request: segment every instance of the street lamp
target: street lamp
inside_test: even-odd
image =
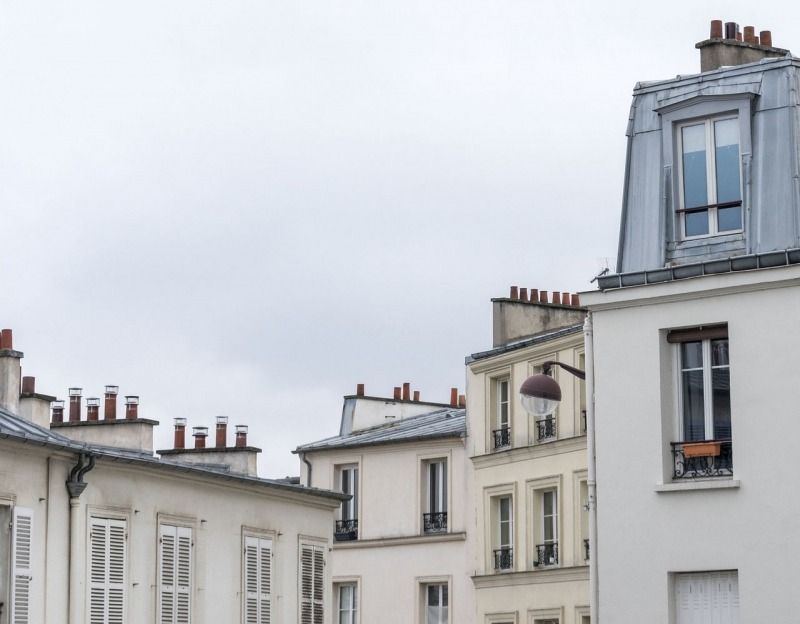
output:
[[[561,390],[558,384],[550,375],[552,366],[558,366],[579,378],[585,380],[585,372],[574,367],[555,361],[547,361],[542,364],[542,373],[531,376],[525,380],[520,388],[520,396],[523,407],[527,412],[535,417],[544,418],[550,415],[554,412],[562,398]]]

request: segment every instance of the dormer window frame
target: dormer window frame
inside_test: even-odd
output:
[[[679,246],[683,244],[695,245],[707,242],[744,240],[749,230],[750,203],[749,190],[750,165],[752,158],[752,131],[751,127],[754,92],[747,91],[727,94],[695,95],[676,102],[673,98],[670,103],[654,109],[661,117],[662,144],[664,167],[663,181],[667,240]],[[707,126],[717,121],[737,118],[739,130],[739,151],[741,199],[741,229],[718,231],[717,204],[709,207],[709,232],[705,234],[685,236],[685,210],[683,204],[683,159],[681,137],[682,128],[703,123]],[[706,141],[713,140],[713,134],[706,129]],[[714,180],[709,180],[709,186],[714,185]],[[717,199],[711,194],[709,201]],[[713,165],[713,155],[709,160]]]

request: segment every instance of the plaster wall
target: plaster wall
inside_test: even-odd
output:
[[[395,400],[387,398],[357,397],[346,397],[344,414],[348,413],[348,403],[352,403],[352,423],[343,422],[343,434],[346,434],[371,427],[383,425],[410,417],[425,414],[446,407],[442,405],[422,402]]]
[[[800,574],[800,536],[796,529],[800,501],[787,490],[792,474],[800,423],[796,416],[796,357],[800,347],[796,313],[800,306],[800,267],[787,267],[581,295],[592,311],[594,322],[596,393],[600,621],[617,623],[672,622],[670,573],[738,569],[741,622],[795,623],[800,601],[793,582]],[[672,484],[670,442],[675,440],[677,417],[673,370],[676,354],[665,342],[665,329],[728,323],[734,478]],[[632,574],[637,591],[631,591]]]
[[[158,425],[158,421],[146,419],[129,420],[123,419],[109,421],[104,420],[56,423],[51,423],[50,428],[60,434],[77,441],[112,447],[132,449],[153,452],[153,427]]]

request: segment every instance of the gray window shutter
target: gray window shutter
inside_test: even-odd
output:
[[[12,581],[10,623],[15,624],[31,624],[30,615],[32,568],[33,514],[33,510],[21,507],[15,507],[13,515],[12,554]]]
[[[192,529],[188,527],[180,527],[169,525],[160,525],[159,570],[160,574],[159,609],[159,624],[190,624],[191,620],[192,562]]]

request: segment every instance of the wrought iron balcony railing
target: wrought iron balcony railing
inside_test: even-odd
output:
[[[583,540],[584,548],[584,559],[589,562],[590,556],[590,543],[588,538]]]
[[[425,533],[432,533],[447,532],[447,512],[434,512],[432,513],[427,513],[423,514],[423,529]]]
[[[493,550],[494,558],[494,570],[509,570],[513,568],[513,549],[509,547]]]
[[[715,440],[696,442],[675,442],[671,443],[673,459],[673,479],[687,479],[725,477],[733,476],[732,447],[732,441],[728,440]]]
[[[553,542],[551,543],[536,545],[536,557],[534,561],[534,566],[538,567],[543,566],[553,566],[558,564],[558,542]]]
[[[493,432],[494,449],[506,448],[510,446],[510,440],[511,442],[510,434],[511,430],[510,427],[504,427]]]
[[[557,426],[555,417],[550,417],[545,419],[537,421],[536,422],[537,441],[540,442],[554,440],[557,436]]]
[[[349,541],[358,539],[358,519],[349,519],[347,520],[337,520],[335,525],[334,538],[337,541]]]

